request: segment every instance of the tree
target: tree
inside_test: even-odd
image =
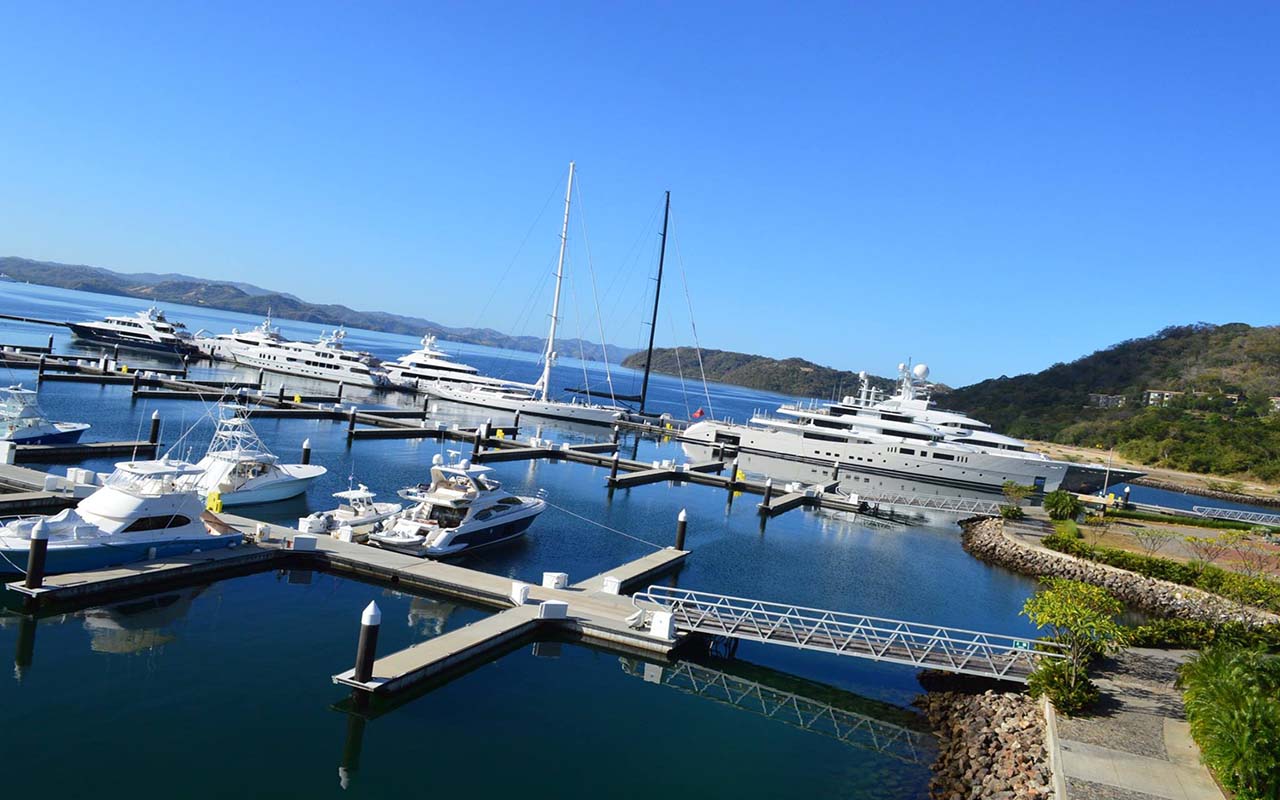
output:
[[[1095,657],[1121,649],[1124,642],[1124,629],[1116,619],[1124,608],[1119,600],[1101,587],[1060,578],[1053,578],[1044,582],[1044,588],[1027,600],[1021,612],[1039,629],[1048,629],[1050,638],[1066,647],[1065,659],[1042,658],[1031,681],[1032,694],[1047,694],[1055,706],[1066,713],[1081,711],[1097,698],[1097,689],[1087,675],[1087,668]]]
[[[1002,484],[1002,492],[1008,504],[1015,506],[1021,506],[1023,501],[1035,491],[1035,486],[1018,484],[1016,481],[1008,480]]]
[[[1112,523],[1102,514],[1087,515],[1083,521],[1084,528],[1084,532],[1088,538],[1088,542],[1091,547],[1096,547],[1108,531]]]
[[[1164,528],[1142,526],[1138,528],[1133,535],[1138,542],[1146,556],[1153,557],[1170,542],[1176,537],[1176,533]]]
[[[1233,549],[1242,537],[1242,533],[1238,531],[1225,531],[1213,537],[1187,536],[1183,540],[1195,555],[1195,560],[1199,567],[1199,572],[1203,572],[1204,567],[1212,564],[1219,560],[1227,551]]]
[[[1045,495],[1043,505],[1051,520],[1064,520],[1073,519],[1078,516],[1083,506],[1080,500],[1074,493],[1059,489]]]

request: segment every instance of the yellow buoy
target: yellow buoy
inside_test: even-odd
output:
[[[500,440],[505,438],[503,429],[499,428],[496,432],[495,437]]]
[[[212,491],[207,495],[206,502],[206,509],[213,513],[221,513],[223,509],[223,505],[220,492],[216,491]]]
[[[120,371],[124,374],[128,374],[129,370],[127,366],[128,365],[121,365],[120,367]]]
[[[296,393],[293,397],[293,402],[296,403],[301,403],[301,396],[297,394]]]

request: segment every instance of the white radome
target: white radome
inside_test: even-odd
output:
[[[917,379],[922,381],[927,379],[929,375],[929,367],[925,364],[921,363],[916,365],[912,370],[913,374]]]

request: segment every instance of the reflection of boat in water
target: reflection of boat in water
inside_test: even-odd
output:
[[[750,669],[750,678],[698,663],[682,660],[672,664],[657,664],[623,656],[619,660],[624,673],[650,682],[750,712],[787,725],[830,737],[854,747],[882,753],[911,764],[930,765],[936,751],[936,744],[919,715],[893,705],[865,698],[837,689],[812,683],[743,662],[730,662]],[[823,696],[820,698],[799,693],[797,689]]]
[[[399,495],[417,504],[398,515],[390,530],[376,531],[369,535],[370,544],[419,556],[441,557],[500,543],[520,536],[546,507],[545,501],[537,498],[516,496],[502,489],[500,483],[491,476],[491,468],[464,461],[446,466],[438,454],[431,470],[431,483],[401,490]]]
[[[458,607],[456,603],[419,597],[415,597],[411,600],[408,616],[408,623],[410,627],[429,637],[439,636],[444,633],[445,626],[449,618]]]
[[[836,477],[834,467],[770,457],[754,453],[740,452],[735,456],[740,470],[749,478],[772,478],[776,484],[797,483],[809,486],[828,483],[838,478],[837,492],[866,505],[866,513],[879,517],[892,511],[894,521],[903,522],[917,522],[928,525],[947,526],[976,512],[973,508],[961,507],[949,510],[945,507],[961,500],[977,501],[982,504],[1002,501],[1002,495],[976,492],[960,493],[943,489],[935,484],[888,478],[842,467]],[[707,445],[682,442],[682,449],[689,461],[706,461],[717,458],[715,450]],[[823,516],[845,516],[843,511],[820,511]],[[935,501],[940,507],[928,508],[929,501]],[[857,524],[867,524],[865,518]]]
[[[200,586],[176,592],[157,595],[114,605],[91,609],[83,612],[84,627],[91,635],[91,648],[94,652],[124,654],[150,650],[174,640],[176,636],[165,629],[186,616],[195,600],[208,586]]]

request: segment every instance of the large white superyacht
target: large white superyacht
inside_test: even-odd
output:
[[[427,334],[421,339],[421,347],[390,362],[384,362],[382,366],[394,381],[404,386],[425,390],[438,381],[475,385],[512,386],[512,382],[483,375],[473,366],[453,360],[449,354],[437,347],[435,335]],[[520,387],[525,385],[515,384]]]
[[[962,495],[999,493],[1003,482],[1011,480],[1046,492],[1061,488],[1079,492],[1092,492],[1136,477],[1142,473],[1053,460],[1042,454],[1028,451],[1023,441],[991,431],[990,425],[960,413],[933,408],[927,366],[901,364],[897,394],[885,399],[871,387],[864,372],[859,393],[842,399],[839,403],[781,405],[775,415],[755,414],[747,425],[708,420],[688,427],[682,438],[781,458],[831,465],[892,481],[928,484],[940,492]]]
[[[269,316],[257,327],[245,333],[233,328],[233,333],[195,339],[196,346],[208,356],[273,372],[353,385],[380,388],[391,386],[393,382],[377,358],[368,353],[344,349],[345,330],[340,327],[329,333],[323,333],[316,342],[293,341],[283,337]]]

